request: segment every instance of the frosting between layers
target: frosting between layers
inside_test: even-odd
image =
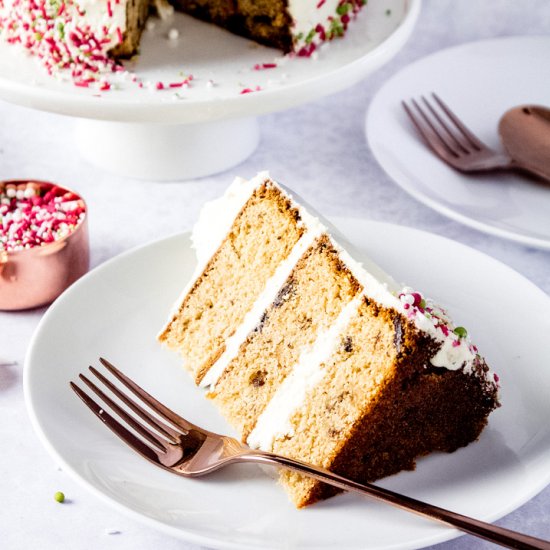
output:
[[[302,351],[298,361],[290,373],[283,381],[258,419],[254,428],[247,438],[247,443],[250,447],[265,450],[272,450],[274,440],[289,435],[295,435],[289,420],[304,401],[308,391],[321,382],[326,373],[324,365],[340,342],[341,335],[353,317],[362,301],[361,295],[352,299],[342,310],[335,321],[327,330],[321,331],[312,347]]]
[[[242,344],[246,339],[249,333],[257,326],[262,315],[272,304],[284,283],[290,275],[296,263],[305,252],[314,242],[317,237],[323,232],[319,230],[308,231],[301,237],[289,255],[278,267],[275,273],[266,283],[264,290],[257,299],[252,308],[246,315],[243,321],[235,333],[226,340],[226,349],[206,374],[199,385],[203,387],[209,386],[213,389],[218,380],[232,360],[236,357]]]

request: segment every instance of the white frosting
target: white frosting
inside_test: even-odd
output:
[[[288,0],[287,10],[292,20],[292,32],[294,39],[294,50],[302,54],[315,57],[317,48],[327,41],[344,34],[350,19],[354,17],[365,4],[357,0],[349,0],[345,2],[338,0],[314,0],[307,2],[300,0]]]
[[[449,370],[457,370],[464,366],[467,370],[471,369],[471,366],[475,358],[475,353],[472,352],[469,345],[464,342],[459,345],[454,344],[455,340],[450,338],[446,338],[439,350],[430,360],[431,364],[436,367],[443,367]]]
[[[293,33],[306,35],[319,24],[325,23],[330,17],[334,16],[341,0],[327,0],[318,8],[319,0],[314,0],[306,2],[302,0],[289,0],[287,10],[293,21]]]
[[[103,29],[105,26],[108,30],[109,43],[105,45],[105,52],[117,45],[119,40],[117,28],[123,33],[126,29],[127,13],[127,0],[110,0],[110,6],[111,14],[106,10],[106,0],[76,0],[75,3],[81,10],[85,12],[85,17],[80,17],[75,14],[74,19],[68,23],[65,30],[66,34],[79,26],[87,25],[94,34],[98,36],[103,36]],[[67,3],[67,8],[76,11],[75,6]]]
[[[303,350],[296,365],[277,389],[274,395],[258,419],[253,430],[248,436],[247,443],[250,447],[268,451],[272,449],[274,440],[294,434],[290,420],[295,412],[303,403],[307,393],[322,380],[326,372],[324,365],[340,342],[341,336],[343,332],[356,312],[361,302],[361,296],[357,296],[342,309],[335,322],[327,329],[320,331],[315,342],[311,348]]]

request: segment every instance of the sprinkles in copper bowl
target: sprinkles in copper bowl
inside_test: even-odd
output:
[[[34,181],[17,184],[0,184],[0,250],[11,251],[20,250],[51,243],[68,235],[81,223],[85,215],[85,204],[76,194],[54,185],[47,189]]]
[[[50,303],[89,269],[89,249],[86,206],[82,198],[72,191],[52,183],[35,180],[13,180],[0,183],[0,310],[14,310],[32,308]]]

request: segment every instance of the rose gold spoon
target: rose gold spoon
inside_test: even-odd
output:
[[[525,105],[513,108],[505,113],[499,121],[499,132],[504,148],[512,160],[512,166],[532,173],[550,182],[550,110],[541,106]]]

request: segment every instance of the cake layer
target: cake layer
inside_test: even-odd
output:
[[[323,467],[360,482],[368,482],[414,467],[416,458],[432,451],[452,451],[476,439],[486,423],[487,416],[494,406],[494,398],[484,398],[483,390],[475,379],[459,371],[425,368],[429,357],[433,352],[433,343],[404,318],[395,316],[394,312],[364,299],[340,334],[334,352],[319,368],[318,382],[313,386],[287,421],[286,430],[279,433],[269,446],[264,444],[261,448]],[[303,507],[337,492],[334,488],[289,471],[283,471],[281,481],[297,507]],[[255,444],[252,433],[248,443]]]
[[[138,52],[142,32],[145,26],[146,21],[149,14],[150,0],[126,0],[126,8],[125,21],[122,27],[122,33],[123,41],[115,45],[108,53],[115,58],[121,58],[130,57]],[[117,4],[124,3],[119,0]]]
[[[286,9],[286,1],[282,0],[170,0],[176,9],[185,12],[203,20],[217,24],[236,34],[253,39],[262,44],[278,48],[286,52],[290,52],[293,46],[293,42],[291,33],[292,21]]]
[[[227,340],[238,328],[280,263],[288,256],[304,231],[297,211],[276,187],[266,182],[255,190],[235,219],[226,237],[184,298],[159,338],[171,348],[180,352],[185,360],[185,365],[193,374],[198,384],[207,371],[225,350]]]
[[[259,323],[241,346],[238,354],[223,372],[215,384],[215,389],[209,394],[230,424],[234,426],[245,440],[255,425],[258,417],[269,402],[278,388],[299,361],[301,354],[315,343],[318,333],[328,330],[342,310],[360,290],[360,286],[343,264],[328,237],[324,234],[300,259],[288,280],[284,282],[272,306],[265,311]]]

